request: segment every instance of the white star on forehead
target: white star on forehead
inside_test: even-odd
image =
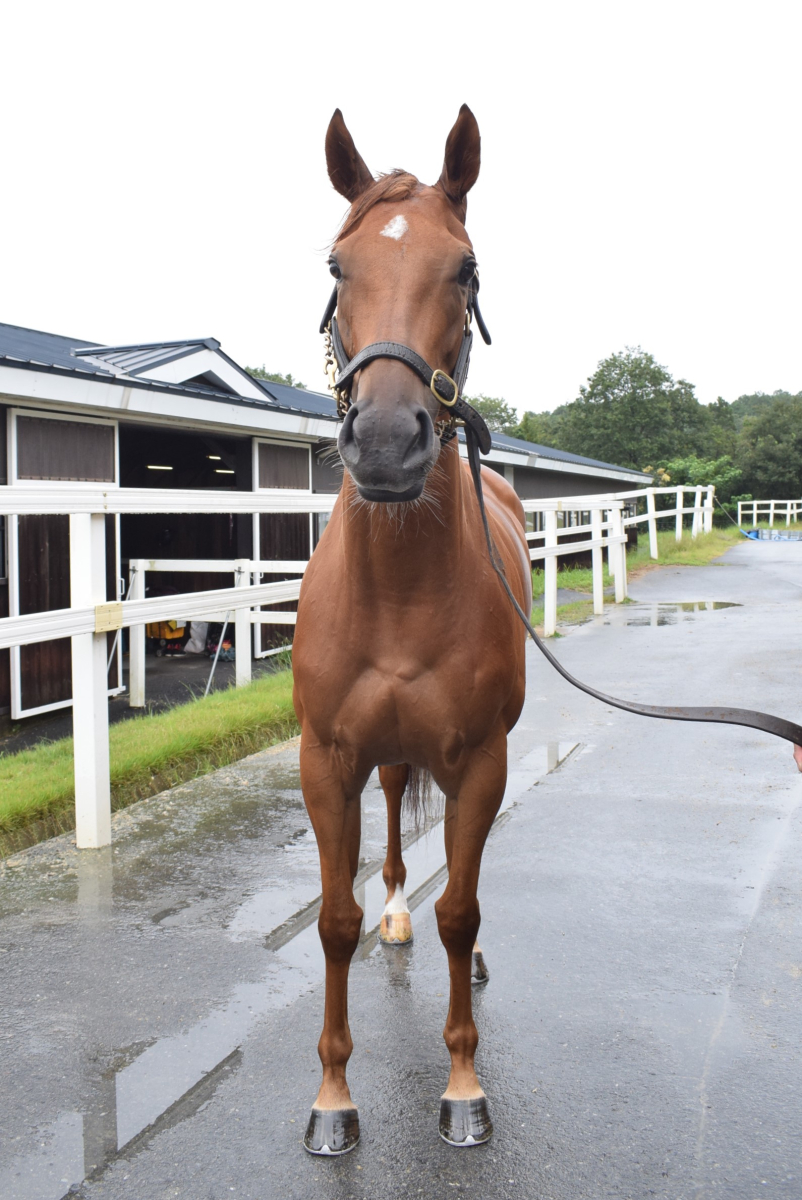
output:
[[[392,218],[381,232],[381,236],[383,236],[398,240],[408,231],[409,227],[408,223],[403,215],[397,215]]]

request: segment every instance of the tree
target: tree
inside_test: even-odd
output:
[[[519,424],[504,431],[515,437],[537,444],[550,447],[555,447],[559,446],[560,426],[560,409],[553,413],[548,411],[537,413],[530,411],[525,412]]]
[[[502,398],[490,397],[484,394],[474,397],[465,397],[466,401],[483,417],[490,431],[508,433],[518,424],[518,413]]]
[[[730,500],[741,479],[741,470],[728,455],[715,459],[707,459],[691,455],[668,460],[662,469],[673,485],[698,486],[715,485],[716,497],[723,503]]]
[[[773,405],[777,399],[794,399],[794,394],[780,389],[771,394],[760,392],[750,394],[743,394],[730,404],[736,429],[739,433],[745,421],[748,417],[758,416]]]
[[[706,407],[704,411],[707,415],[707,425],[706,450],[700,446],[700,452],[709,454],[712,458],[720,458],[724,456],[732,457],[736,454],[737,440],[737,431],[735,414],[732,405],[719,396],[716,401]]]
[[[299,380],[293,378],[291,373],[285,374],[268,372],[263,363],[262,367],[245,367],[246,372],[252,376],[252,377],[296,388],[302,390],[306,390],[306,385]]]
[[[763,406],[757,415],[745,419],[738,438],[737,462],[742,471],[744,488],[758,499],[802,498],[802,395],[792,396],[786,393],[772,399],[770,406]]]
[[[639,469],[646,463],[695,452],[703,447],[711,418],[695,397],[693,385],[684,380],[674,380],[666,368],[639,347],[628,347],[601,362],[574,402],[565,406],[560,424],[559,447],[585,456]]]

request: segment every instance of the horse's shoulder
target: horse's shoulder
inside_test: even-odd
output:
[[[512,486],[503,475],[489,467],[482,465],[481,474],[483,489],[491,503],[495,501],[519,524],[525,528],[525,515],[520,499]],[[468,462],[463,462],[463,467],[469,480],[471,491],[473,491],[473,483]]]

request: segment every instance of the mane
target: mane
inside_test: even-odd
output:
[[[397,169],[389,173],[380,175],[354,202],[334,240],[334,245],[354,230],[366,213],[378,203],[384,201],[397,201],[409,198],[421,184],[417,177],[403,170]]]

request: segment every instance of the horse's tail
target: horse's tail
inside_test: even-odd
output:
[[[405,810],[412,815],[416,829],[425,824],[431,807],[433,777],[427,769],[409,765],[408,769],[409,773],[403,796],[403,805]]]

